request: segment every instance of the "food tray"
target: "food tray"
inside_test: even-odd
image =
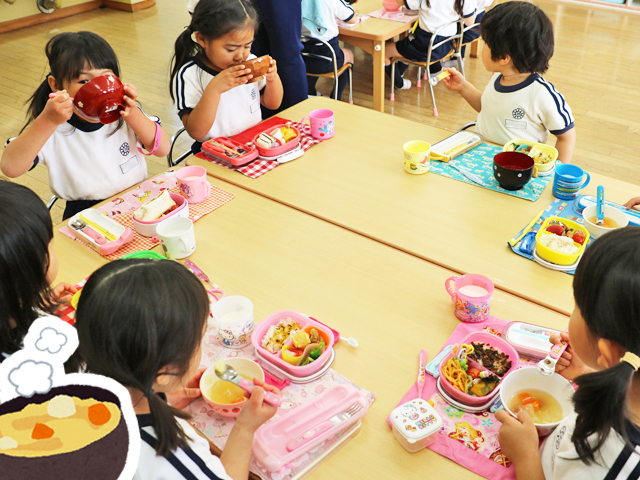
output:
[[[479,145],[483,142],[483,138],[480,134],[466,131],[460,131],[431,146],[431,154],[430,158],[433,160],[438,160],[443,162],[447,162],[459,155]]]
[[[570,220],[556,216],[552,216],[545,220],[540,227],[536,236],[536,253],[541,259],[554,264],[564,266],[570,266],[574,265],[583,253],[590,240],[590,233],[584,226]],[[582,245],[573,241],[574,245],[580,247],[576,253],[571,255],[557,252],[543,245],[540,241],[541,235],[553,235],[553,233],[545,231],[547,227],[552,220],[556,220],[563,223],[568,227],[574,230],[579,230],[584,231],[585,239]]]
[[[67,226],[72,235],[102,255],[110,255],[134,238],[134,234],[131,229],[120,224],[94,208],[90,208],[82,211],[68,219]],[[91,236],[80,230],[75,229],[71,225],[76,221],[81,221],[81,216],[116,237],[117,239],[100,244]],[[83,229],[87,229],[103,236],[102,232],[88,224]]]
[[[258,150],[260,156],[268,158],[273,157],[278,157],[299,145],[300,141],[300,131],[296,128],[290,125],[282,124],[278,124],[261,131],[253,137],[253,143]],[[280,127],[286,127],[291,128],[296,131],[297,136],[279,147],[271,148],[265,148],[258,145],[256,143],[257,138],[263,133],[269,133]]]
[[[260,322],[252,334],[251,339],[257,356],[266,362],[273,364],[276,367],[291,376],[297,378],[307,378],[316,373],[325,366],[333,355],[334,338],[332,332],[327,328],[303,314],[293,310],[282,310],[273,313]],[[274,354],[265,349],[261,344],[262,340],[270,326],[277,324],[280,320],[284,320],[288,318],[299,324],[303,329],[308,326],[311,326],[326,334],[329,339],[329,344],[325,346],[325,351],[313,362],[304,366],[296,366],[289,363],[282,359],[282,351]]]
[[[217,160],[227,162],[236,167],[240,167],[249,163],[258,157],[258,150],[254,147],[250,147],[235,140],[225,137],[217,137],[203,143],[202,148],[205,153]],[[212,144],[211,142],[216,142],[233,149],[242,148],[248,152],[238,157],[229,156],[225,150]]]
[[[462,411],[469,413],[481,413],[489,409],[496,402],[498,395],[490,396],[486,403],[479,404],[478,406],[472,406],[466,405],[453,399],[443,387],[441,377],[438,377],[436,384],[437,391],[444,400],[454,407]]]

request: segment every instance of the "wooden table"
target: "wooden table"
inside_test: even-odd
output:
[[[299,159],[281,166],[256,180],[192,156],[188,161],[189,165],[203,165],[212,176],[223,179],[242,187],[429,261],[460,273],[478,273],[491,277],[498,288],[566,314],[573,309],[572,276],[549,270],[512,252],[506,243],[554,200],[550,184],[535,203],[433,174],[411,175],[403,171],[402,144],[410,140],[421,139],[434,143],[448,136],[451,132],[325,98],[311,98],[281,113],[283,117],[298,121],[314,108],[331,108],[335,111],[336,131],[334,138],[313,147]],[[609,200],[621,203],[638,194],[637,186],[592,173],[592,180],[582,193],[595,195],[597,185],[604,185]]]
[[[385,42],[390,39],[406,32],[412,27],[412,22],[402,22],[368,17],[358,25],[350,28],[340,28],[339,40],[343,41],[362,49],[373,56],[373,109],[384,113],[385,75]],[[353,6],[362,14],[371,13],[382,8],[380,0],[361,0]]]
[[[197,249],[190,259],[205,271],[213,281],[229,294],[243,294],[253,301],[257,320],[277,310],[291,308],[322,320],[347,336],[355,336],[361,345],[356,349],[338,344],[334,369],[378,396],[365,418],[361,432],[308,478],[332,478],[337,480],[357,478],[378,478],[384,472],[393,478],[423,479],[426,471],[434,478],[463,479],[481,478],[456,464],[428,450],[410,454],[396,440],[384,419],[416,380],[419,349],[427,348],[431,360],[458,324],[443,284],[452,272],[385,245],[300,212],[219,180],[213,180],[214,184],[236,195],[235,199],[195,223]],[[500,318],[534,323],[557,329],[567,328],[567,317],[503,292],[496,291],[491,314]],[[59,233],[56,226],[54,245],[61,265],[57,281],[78,282],[106,262],[103,258]]]

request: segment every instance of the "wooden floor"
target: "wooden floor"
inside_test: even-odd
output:
[[[572,108],[576,120],[577,146],[573,162],[586,169],[640,185],[640,61],[640,16],[570,5],[544,0],[537,0],[537,4],[546,11],[555,25],[556,47],[550,69],[545,76],[565,97]],[[0,141],[16,135],[24,123],[25,102],[48,72],[44,50],[45,43],[52,35],[61,31],[91,30],[106,38],[118,54],[124,80],[137,86],[141,103],[147,112],[161,117],[170,136],[181,126],[168,94],[168,67],[175,39],[189,22],[184,0],[157,0],[155,7],[134,13],[102,9],[0,35]],[[396,92],[396,102],[386,101],[385,112],[454,131],[460,126],[476,119],[476,114],[459,95],[450,92],[442,85],[436,86],[436,98],[440,117],[433,117],[428,87],[415,88],[416,71],[412,66],[405,75],[415,85],[409,90]],[[372,56],[354,48],[356,56],[354,75],[354,104],[372,107]],[[40,166],[17,180],[33,189],[46,201],[50,196],[46,167]],[[480,59],[468,58],[465,63],[466,77],[482,90],[490,78]],[[164,158],[149,157],[149,173],[153,174],[167,167]],[[60,221],[65,202],[58,201],[52,211],[54,222]],[[328,96],[331,84],[319,82],[319,90]],[[615,201],[627,201],[611,192],[610,198]]]

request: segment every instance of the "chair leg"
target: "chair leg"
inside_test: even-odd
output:
[[[353,66],[350,66],[348,70],[349,80],[349,104],[353,104],[352,93],[352,70]]]
[[[391,90],[390,101],[393,102],[395,101],[394,89],[395,85],[395,61],[391,61]]]
[[[334,83],[333,90],[334,94],[333,96],[334,100],[337,100],[337,96],[338,92],[337,93],[338,87],[338,76],[334,76]]]
[[[422,76],[421,67],[418,67],[417,79],[416,86],[418,88],[422,87],[421,86],[421,78]]]
[[[464,76],[465,75],[464,68],[464,58],[460,56],[459,56],[456,58],[457,60],[460,73]]]
[[[432,100],[433,108],[433,116],[438,116],[438,114],[435,97],[434,94],[433,87],[431,84],[431,82],[428,82]]]

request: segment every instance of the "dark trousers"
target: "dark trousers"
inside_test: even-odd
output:
[[[65,209],[63,215],[63,221],[75,215],[80,212],[97,204],[104,200],[77,200],[75,201],[67,201]]]
[[[307,72],[310,73],[320,74],[333,72],[333,62],[322,59],[310,57],[303,57]],[[310,40],[303,43],[303,52],[310,53],[331,58],[331,52],[328,47],[321,43]],[[335,53],[336,57],[337,69],[341,68],[344,64],[344,54],[341,49],[338,42],[338,38],[335,37],[328,41]],[[340,100],[343,92],[348,82],[348,73],[344,72],[338,79],[338,92],[337,99]],[[308,95],[316,95],[316,85],[318,77],[307,76]],[[331,96],[333,99],[334,93],[332,90]]]

